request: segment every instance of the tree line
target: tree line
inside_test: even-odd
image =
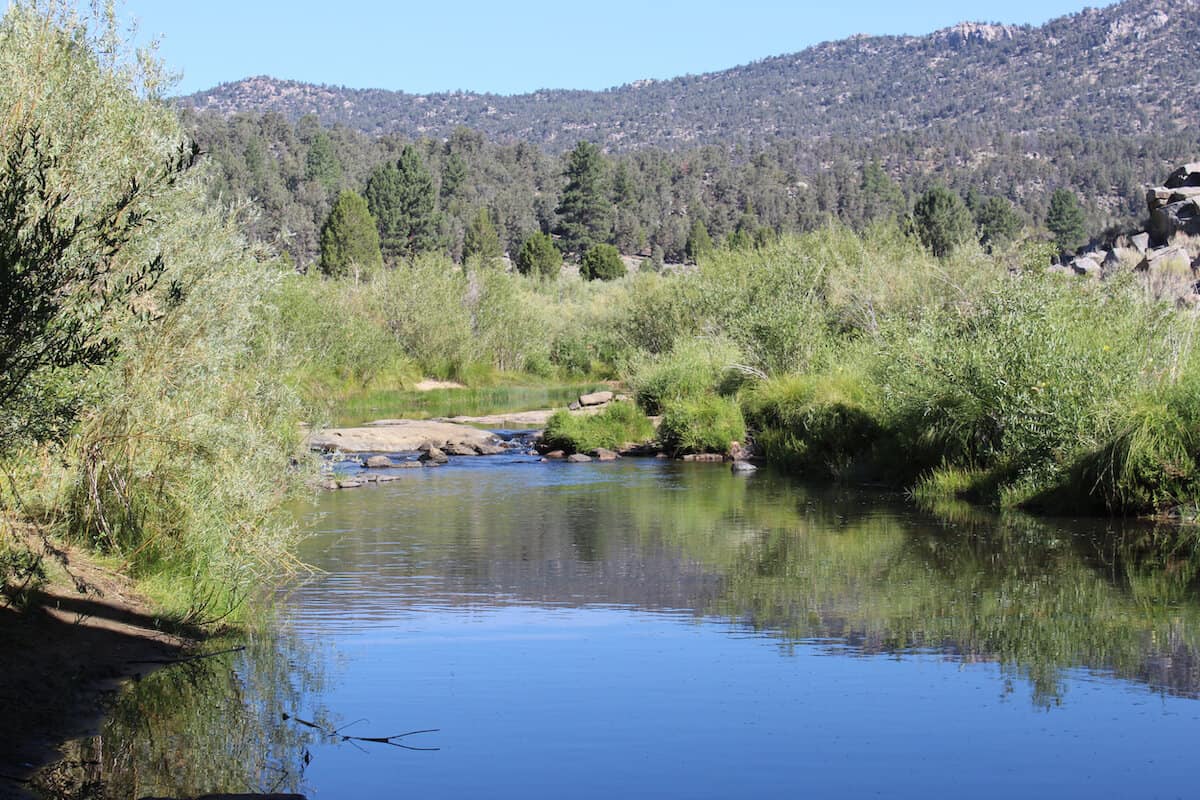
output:
[[[684,151],[649,149],[613,155],[584,140],[560,157],[528,143],[505,144],[489,141],[479,132],[461,128],[444,140],[370,136],[342,127],[322,128],[311,115],[293,125],[277,114],[223,116],[185,112],[185,121],[213,162],[215,197],[245,197],[258,209],[244,221],[248,236],[289,256],[300,271],[322,267],[332,273],[359,272],[425,252],[442,252],[458,263],[474,257],[489,262],[507,254],[521,270],[552,274],[558,265],[542,237],[551,238],[558,253],[575,262],[599,243],[658,264],[694,260],[697,254],[720,244],[743,248],[838,221],[860,230],[877,221],[946,219],[933,208],[947,195],[925,196],[941,187],[966,205],[951,236],[956,241],[977,237],[990,248],[1044,225],[1053,189],[1072,190],[1084,230],[1067,237],[1074,248],[1092,235],[1137,225],[1142,201],[1140,184],[1128,187],[1131,199],[1115,212],[1052,168],[1038,178],[1048,189],[1042,195],[1018,190],[1036,174],[1014,173],[1009,184],[1003,176],[948,169],[917,173],[848,146],[841,154],[782,142],[758,149],[706,146]],[[1097,147],[1093,157],[1121,160],[1117,150]],[[368,233],[367,213],[373,218],[375,234]],[[618,271],[609,254],[607,270]]]

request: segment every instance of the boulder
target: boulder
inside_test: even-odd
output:
[[[581,407],[586,407],[603,405],[613,400],[614,393],[610,391],[601,391],[582,395],[578,398],[578,402]]]
[[[422,450],[418,460],[427,465],[433,464],[437,465],[446,463],[450,460],[447,454],[437,447],[429,446],[425,446]]]
[[[1146,203],[1148,211],[1152,212],[1156,209],[1170,202],[1172,191],[1165,187],[1152,187],[1147,190],[1146,195]]]
[[[345,489],[358,488],[365,485],[365,481],[355,478],[350,478],[346,479],[340,479],[336,481],[337,487],[339,489]]]
[[[697,454],[689,454],[682,456],[681,460],[687,462],[723,462],[725,458],[724,454],[710,453],[699,453]]]
[[[582,407],[578,401],[574,401],[568,405],[568,411],[579,411]]]
[[[1193,236],[1200,236],[1200,197],[1193,197],[1182,201],[1169,203],[1151,211],[1149,233],[1154,241],[1165,243],[1173,236],[1180,233]]]
[[[1093,257],[1076,257],[1071,263],[1071,269],[1078,275],[1084,275],[1094,277],[1099,277],[1101,270],[1101,265]]]
[[[546,453],[544,457],[549,460],[557,460],[566,458],[566,453],[562,450],[554,450]]]
[[[1200,162],[1194,162],[1185,164],[1176,169],[1166,180],[1165,186],[1172,189],[1193,186],[1200,186]]]
[[[589,455],[598,460],[604,462],[617,460],[620,456],[614,451],[603,448],[597,448],[589,452]]]
[[[1191,186],[1177,189],[1171,191],[1167,203],[1179,202],[1200,196],[1200,186]]]
[[[399,480],[398,476],[393,474],[377,473],[369,473],[361,477],[369,483],[377,483],[390,482]]]
[[[448,442],[442,449],[446,455],[461,456],[473,456],[477,455],[477,451],[475,447],[465,443],[455,442]]]
[[[736,474],[747,474],[757,471],[757,467],[749,462],[740,460],[734,460],[731,465],[731,471]]]
[[[570,463],[588,463],[592,461],[591,457],[585,454],[575,453],[565,459]]]
[[[497,455],[505,453],[514,446],[510,442],[508,446],[489,444],[480,444],[475,447],[475,452],[479,455]],[[521,446],[517,443],[516,447]]]
[[[365,461],[365,466],[370,469],[390,468],[393,465],[391,459],[385,455],[376,455],[368,457]]]
[[[1149,249],[1150,243],[1150,233],[1142,232],[1129,237],[1131,247],[1140,253],[1144,253]]]
[[[1155,275],[1171,274],[1183,276],[1191,273],[1191,260],[1185,248],[1180,245],[1149,251],[1136,268],[1137,271]]]

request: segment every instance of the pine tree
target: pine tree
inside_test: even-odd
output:
[[[1023,226],[1022,220],[1008,200],[1000,197],[992,197],[982,203],[975,213],[975,220],[978,227],[980,242],[990,251],[1012,242],[1020,233]]]
[[[352,191],[343,191],[335,202],[321,231],[320,240],[320,269],[326,276],[339,277],[352,274],[357,282],[364,274],[382,268],[382,258],[376,224],[370,213],[365,199]]]
[[[686,242],[685,249],[686,256],[691,262],[695,263],[701,258],[711,254],[715,248],[705,225],[702,220],[696,219],[693,223]]]
[[[914,209],[913,220],[916,232],[922,243],[937,257],[944,257],[960,245],[973,239],[974,225],[969,211],[960,196],[941,185],[936,185],[920,196]]]
[[[337,185],[341,178],[342,168],[329,137],[324,131],[320,131],[311,139],[305,162],[305,179],[312,181],[316,181],[328,191],[332,191]]]
[[[387,258],[407,257],[436,248],[438,222],[436,212],[436,194],[432,177],[426,169],[416,148],[406,144],[395,165],[384,165],[376,169],[368,179],[365,195],[369,210],[376,219],[383,253]]]
[[[499,260],[503,255],[503,249],[488,208],[481,208],[468,226],[465,233],[463,254],[464,262],[469,259],[475,259],[486,265],[490,265]]]
[[[1082,244],[1085,237],[1084,213],[1075,194],[1066,188],[1059,188],[1052,194],[1046,218],[1046,227],[1054,237],[1055,244],[1061,251],[1072,250]]]
[[[565,176],[567,180],[557,211],[561,218],[558,231],[566,251],[570,253],[582,254],[596,244],[607,240],[611,224],[611,205],[608,200],[605,184],[605,164],[599,148],[590,142],[580,141],[569,156]]]

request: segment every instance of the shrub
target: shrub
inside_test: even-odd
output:
[[[562,257],[550,236],[541,232],[532,234],[521,246],[514,261],[519,272],[524,275],[548,279],[557,278],[562,264]]]
[[[544,443],[552,449],[560,449],[569,453],[586,452],[598,448],[616,449],[627,443],[640,443],[652,440],[655,431],[648,418],[632,402],[612,402],[598,414],[574,414],[565,410],[558,411],[548,421],[543,436]]]
[[[707,395],[698,398],[673,401],[666,406],[659,428],[659,438],[665,450],[675,455],[690,453],[727,453],[732,441],[745,441],[746,430],[740,407],[734,400],[713,395]]]
[[[615,247],[607,244],[597,244],[587,250],[582,259],[580,271],[587,280],[614,280],[626,275],[626,267]]]

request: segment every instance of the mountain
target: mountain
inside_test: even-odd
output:
[[[420,95],[374,89],[353,89],[255,77],[179,98],[181,106],[224,113],[275,111],[294,121],[312,113],[325,125],[338,124],[373,135],[443,138],[462,125],[499,141],[526,141],[559,152],[585,137],[614,152],[652,146],[674,149],[713,143],[760,143],[771,139],[866,140],[953,127],[957,134],[991,139],[999,132],[1028,138],[1047,133],[1158,135],[1183,133],[1196,126],[1200,99],[1200,81],[1196,80],[1195,55],[1200,49],[1200,0],[1129,0],[1101,9],[1090,9],[1035,27],[965,23],[924,36],[858,36],[722,71],[661,81],[642,81],[599,92],[557,90],[510,96],[458,92]]]

